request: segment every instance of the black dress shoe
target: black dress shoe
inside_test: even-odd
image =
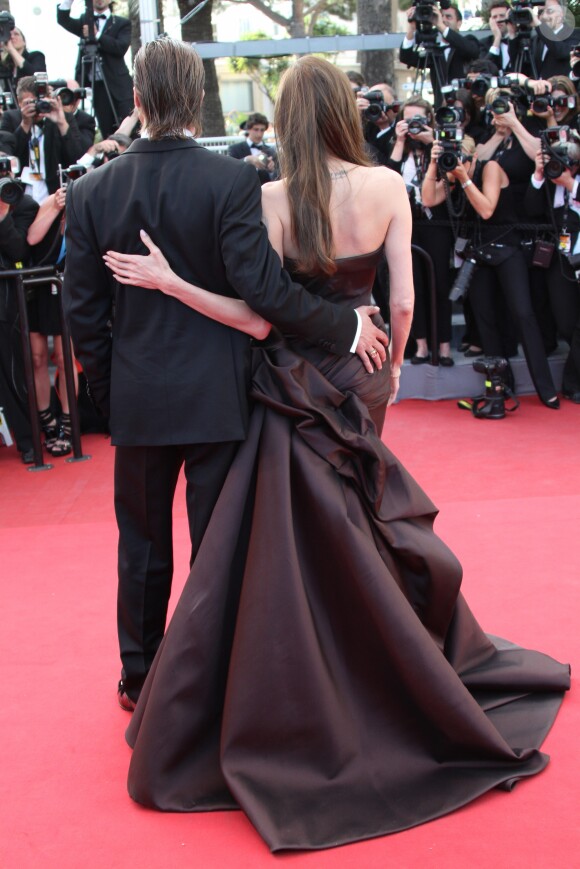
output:
[[[429,363],[430,359],[429,355],[425,356],[414,355],[410,360],[411,365],[419,365]]]
[[[454,365],[454,361],[452,357],[450,356],[439,356],[439,365],[443,366],[444,367],[451,367]]]
[[[573,403],[580,404],[580,391],[575,392],[564,392],[562,393],[565,398],[573,402]]]
[[[560,409],[560,403],[558,398],[559,397],[555,396],[550,399],[546,400],[540,397],[540,399],[544,405],[550,409]]]
[[[132,700],[128,695],[125,690],[124,685],[122,679],[118,685],[117,694],[117,698],[119,706],[124,710],[129,712],[133,712],[136,706],[136,701]]]
[[[21,451],[21,460],[23,464],[28,465],[35,463],[34,451],[31,447],[30,449]]]
[[[473,349],[469,348],[464,352],[464,356],[467,358],[474,358],[479,357],[484,355],[483,350],[481,349]]]

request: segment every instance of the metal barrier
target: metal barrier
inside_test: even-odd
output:
[[[436,309],[437,304],[436,283],[435,272],[432,258],[424,249],[417,245],[411,244],[411,250],[418,255],[423,262],[427,273],[431,306],[430,327],[431,358],[430,364],[437,367],[439,363],[439,352]]]
[[[37,286],[49,282],[57,288],[65,377],[65,384],[71,421],[73,456],[66,459],[67,463],[91,459],[91,455],[83,455],[80,434],[79,414],[74,385],[74,365],[71,347],[71,337],[62,302],[62,279],[53,266],[40,267],[0,271],[0,277],[14,280],[16,284],[18,308],[21,326],[22,347],[34,454],[34,464],[27,469],[32,471],[52,469],[53,465],[44,463],[41,436],[41,429],[38,414],[37,401],[32,352],[30,342],[30,334],[26,296],[26,287]]]

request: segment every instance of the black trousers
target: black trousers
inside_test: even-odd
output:
[[[580,392],[580,286],[572,269],[565,258],[555,254],[548,272],[548,281],[551,305],[558,331],[571,348],[564,367],[562,386],[562,390],[567,393],[573,393]]]
[[[239,442],[176,446],[117,446],[115,460],[115,509],[119,533],[118,564],[118,631],[123,679],[127,693],[133,700],[137,698],[164,634],[173,573],[172,508],[177,481],[182,465],[186,476],[186,499],[191,545],[191,564],[194,560]]]
[[[512,355],[507,347],[501,320],[501,302],[504,301],[511,315],[521,341],[529,371],[537,393],[545,401],[556,395],[556,391],[548,363],[539,327],[532,307],[526,262],[521,251],[515,249],[513,254],[502,264],[494,267],[484,266],[477,269],[471,283],[469,297],[480,334],[484,353],[488,356]]]
[[[98,81],[94,83],[93,94],[93,105],[94,111],[103,139],[105,139],[115,131],[121,122],[133,110],[133,99],[131,98],[120,100],[112,98],[112,102],[117,115],[117,122],[103,81]]]
[[[15,439],[18,450],[25,452],[32,448],[32,438],[28,402],[28,396],[25,383],[24,362],[22,353],[21,336],[15,317],[11,322],[5,321],[0,321],[0,406],[4,408],[5,417]]]
[[[431,311],[429,279],[422,258],[413,252],[413,276],[415,291],[415,303],[412,327],[412,334],[415,339],[430,338],[431,331],[430,327],[431,317],[436,316],[438,343],[450,342],[452,331],[452,305],[449,299],[449,292],[452,285],[450,263],[451,252],[454,242],[451,230],[445,227],[431,227],[426,223],[414,224],[412,241],[427,252],[433,260],[436,288],[436,311]]]

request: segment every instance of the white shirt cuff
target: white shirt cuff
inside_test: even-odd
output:
[[[499,56],[501,52],[500,48],[501,47],[491,46],[488,53],[493,54]]]
[[[357,319],[357,328],[352,346],[351,345],[350,352],[355,353],[362,329],[362,320],[361,316],[355,308],[355,312]]]
[[[405,36],[402,43],[402,48],[405,49],[411,48],[415,47],[415,39],[409,39]]]
[[[531,177],[531,183],[534,188],[538,190],[542,188],[545,182],[545,178],[540,181],[537,180],[533,174]]]
[[[449,26],[447,26],[443,32],[442,31],[441,35],[444,40],[446,40],[449,33]]]
[[[73,0],[61,0],[61,1],[58,5],[61,10],[65,11],[69,11],[72,7],[73,3]]]

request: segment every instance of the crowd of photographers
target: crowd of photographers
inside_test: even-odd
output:
[[[559,409],[559,393],[580,404],[580,114],[580,38],[569,24],[560,0],[492,0],[489,10],[490,37],[482,40],[461,32],[462,15],[449,0],[419,0],[408,12],[408,24],[399,59],[416,70],[418,91],[430,75],[434,104],[416,95],[401,103],[388,82],[367,87],[359,73],[348,73],[362,117],[370,157],[404,176],[412,208],[416,304],[408,355],[413,366],[437,359],[440,366],[454,366],[451,344],[453,304],[462,305],[466,325],[461,350],[474,359],[489,381],[513,390],[513,376],[509,362],[521,344],[538,397],[548,408]],[[122,59],[130,40],[130,22],[112,14],[111,0],[92,0],[90,17],[70,18],[71,0],[60,0],[57,11],[58,24],[82,38],[75,80],[49,80],[43,52],[28,50],[24,35],[8,13],[0,13],[0,269],[16,265],[62,265],[64,258],[64,192],[68,182],[122,152],[129,145],[137,123],[130,97],[131,79]],[[61,384],[64,380],[58,301],[49,282],[29,299],[28,312],[39,415],[47,448],[54,457],[71,451],[69,407],[64,389],[58,411],[53,410],[48,369],[49,336],[54,336],[54,358]],[[24,461],[33,462],[16,301],[6,281],[0,281],[0,398]],[[277,176],[276,154],[261,142],[269,121],[256,113],[248,118],[247,141],[230,149],[231,156],[254,164],[263,182]],[[548,361],[562,338],[569,346],[562,383],[554,383]],[[375,294],[388,313],[388,277],[385,266],[379,272]],[[96,118],[82,109],[86,84],[92,88],[94,110],[102,139],[95,145]],[[494,419],[498,407],[491,401],[478,410]],[[431,346],[432,322],[436,323],[437,347]]]
[[[123,58],[130,44],[130,21],[112,14],[112,0],[95,0],[80,19],[70,18],[71,0],[60,0],[55,23],[81,38],[75,80],[49,79],[43,52],[29,50],[23,33],[10,13],[0,12],[0,270],[9,270],[22,265],[63,267],[65,254],[64,235],[65,190],[69,182],[123,152],[129,145],[138,120],[133,110],[131,79]],[[49,345],[57,371],[57,383],[65,383],[59,299],[50,280],[29,292],[27,311],[38,411],[46,450],[53,456],[64,456],[72,451],[70,410],[65,389],[59,390],[59,404],[51,400],[51,379],[49,375]],[[32,463],[34,458],[19,325],[20,317],[13,283],[0,279],[0,402],[25,463]],[[81,108],[91,87],[93,115]],[[100,132],[99,141],[95,143],[97,124]]]
[[[374,160],[400,173],[405,180],[413,213],[413,243],[428,254],[434,271],[435,299],[431,298],[431,275],[421,251],[414,252],[415,312],[408,353],[412,365],[428,363],[435,352],[441,366],[454,365],[451,347],[453,304],[462,304],[466,325],[461,349],[467,357],[486,359],[477,366],[509,393],[515,385],[509,361],[521,345],[536,392],[545,407],[559,409],[559,393],[580,404],[580,157],[580,36],[566,21],[564,7],[554,0],[540,3],[493,0],[489,9],[490,37],[480,42],[470,34],[460,34],[461,13],[447,1],[421,0],[408,11],[408,29],[400,50],[400,60],[417,69],[417,81],[430,73],[434,105],[417,96],[399,102],[388,83],[367,86],[356,74],[349,74],[364,124],[367,147]],[[547,357],[557,349],[560,338],[569,346],[562,383],[554,383]],[[479,414],[493,416],[498,407],[489,401]],[[437,348],[430,346],[432,317],[436,322]],[[377,295],[380,299],[388,288],[378,283]]]

